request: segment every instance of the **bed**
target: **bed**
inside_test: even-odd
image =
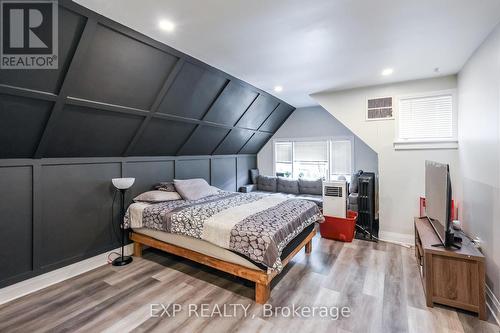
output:
[[[134,243],[134,255],[140,256],[144,245],[156,248],[249,280],[256,283],[255,294],[255,301],[263,305],[270,297],[270,282],[303,247],[307,254],[311,253],[313,238],[315,234],[315,222],[323,222],[323,217],[317,205],[306,200],[292,199],[286,196],[218,191],[217,193],[197,200],[175,200],[156,203],[138,202],[130,205],[125,216],[124,227],[133,229],[129,236]]]

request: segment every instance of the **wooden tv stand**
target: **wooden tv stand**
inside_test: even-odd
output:
[[[464,234],[459,235],[463,238],[461,249],[450,249],[442,247],[435,247],[431,245],[441,243],[428,219],[415,217],[414,221],[415,229],[415,253],[419,266],[425,293],[427,306],[433,307],[434,303],[442,304],[478,313],[480,320],[486,320],[485,289],[485,259],[483,255],[470,241]]]

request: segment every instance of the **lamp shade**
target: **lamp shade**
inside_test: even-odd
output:
[[[135,178],[113,178],[112,181],[113,185],[118,189],[122,190],[130,188],[134,183],[135,182]]]

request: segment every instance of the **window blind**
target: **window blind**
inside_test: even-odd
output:
[[[291,142],[288,142],[284,143],[276,143],[275,148],[276,159],[276,163],[292,163],[292,144]]]
[[[281,176],[296,178],[314,178],[333,179],[339,175],[351,175],[352,171],[352,152],[351,154],[352,143],[350,139],[339,139],[335,140],[329,139],[313,141],[304,140],[300,141],[274,141],[274,150],[275,158],[274,171]]]
[[[445,95],[400,99],[399,106],[399,139],[405,140],[418,139],[449,139],[453,138],[453,97],[450,93]]]
[[[347,140],[343,140],[341,141],[332,141],[331,146],[331,167],[330,167],[332,175],[351,175],[351,141]]]
[[[295,154],[294,159],[295,161],[308,162],[328,162],[328,141],[309,142],[305,141],[306,142],[294,142],[294,148]]]

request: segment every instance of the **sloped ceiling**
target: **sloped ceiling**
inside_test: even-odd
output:
[[[100,157],[115,156],[150,156],[236,154],[256,154],[293,111],[294,107],[236,78],[69,1],[60,1],[59,21],[59,70],[0,70],[0,158]]]
[[[284,88],[277,96],[298,108],[318,104],[308,95],[324,91],[334,91],[455,74],[460,71],[465,62],[500,21],[500,0],[292,0],[74,0],[80,4],[142,33],[210,64],[273,94],[273,88],[278,84]],[[167,33],[157,26],[161,18],[175,23],[175,31]],[[394,73],[389,76],[381,75],[382,70],[388,67],[394,68]],[[438,67],[439,73],[433,71]]]

